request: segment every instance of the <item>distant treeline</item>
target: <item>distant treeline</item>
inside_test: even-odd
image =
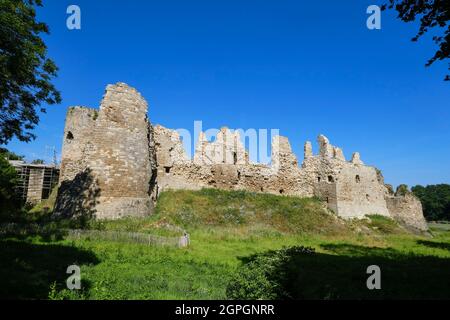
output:
[[[412,192],[421,200],[423,207],[425,218],[429,221],[439,221],[441,220],[450,221],[450,184],[439,184],[437,185],[429,185],[425,187],[418,185],[411,188]]]

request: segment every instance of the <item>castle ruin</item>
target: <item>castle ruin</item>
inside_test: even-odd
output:
[[[238,133],[225,128],[221,129],[214,142],[209,142],[201,132],[192,160],[187,156],[177,131],[151,124],[147,116],[148,106],[144,98],[134,89],[122,83],[108,86],[99,110],[82,107],[70,107],[66,119],[60,177],[60,184],[55,213],[59,215],[72,216],[87,212],[101,219],[115,219],[127,216],[144,216],[150,214],[161,192],[168,189],[182,189],[197,190],[203,188],[217,188],[231,190],[243,190],[289,196],[318,197],[327,203],[327,207],[343,218],[361,218],[367,215],[376,214],[393,218],[408,227],[422,231],[427,229],[420,201],[410,193],[395,193],[386,185],[380,171],[362,162],[359,153],[354,153],[350,161],[346,160],[342,149],[332,145],[324,135],[318,137],[319,153],[314,155],[310,141],[304,145],[304,161],[300,164],[286,137],[276,136],[272,142],[272,161],[270,165],[251,163]]]

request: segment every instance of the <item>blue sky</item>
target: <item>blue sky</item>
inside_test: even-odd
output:
[[[383,171],[387,183],[427,184],[450,183],[450,120],[450,84],[443,81],[447,66],[442,62],[425,69],[424,64],[434,53],[435,47],[428,36],[416,44],[410,41],[417,31],[417,25],[404,23],[396,19],[394,12],[382,12],[382,30],[366,29],[366,7],[383,2],[355,0],[342,1],[254,0],[186,1],[44,0],[44,8],[40,9],[38,17],[50,25],[51,35],[45,38],[51,56],[61,69],[55,82],[63,97],[63,104],[49,107],[35,132],[39,137],[32,143],[12,142],[6,147],[29,158],[50,158],[50,147],[61,148],[65,114],[70,105],[98,107],[106,85],[110,83],[125,82],[137,88],[150,104],[150,121],[172,128],[193,129],[194,120],[202,120],[204,128],[219,128],[224,125],[234,128],[278,128],[282,135],[288,136],[295,152],[302,160],[304,140],[315,141],[318,134],[326,134],[333,144],[342,147],[347,158],[355,151],[359,151],[367,164],[375,165]],[[70,31],[66,27],[66,8],[72,4],[80,5],[82,13],[82,29]]]

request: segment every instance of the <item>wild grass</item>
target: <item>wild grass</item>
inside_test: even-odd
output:
[[[226,191],[214,189],[204,189],[196,192],[188,191],[167,191],[161,195],[156,210],[156,217],[163,217],[174,224],[179,225],[188,230],[223,227],[251,229],[256,227],[283,233],[325,233],[329,234],[347,232],[347,226],[325,209],[322,203],[316,198],[283,197],[269,194],[260,194],[243,191]]]
[[[450,298],[450,231],[432,230],[433,238],[409,234],[390,219],[371,217],[367,220],[346,222],[327,212],[318,200],[213,190],[196,191],[170,191],[162,194],[154,216],[146,218],[103,222],[96,222],[90,226],[95,229],[155,233],[177,233],[181,230],[189,232],[192,245],[184,249],[85,239],[76,241],[62,238],[42,237],[38,235],[0,236],[0,298],[79,299],[223,299],[232,298],[226,290],[254,257],[287,247],[302,246],[314,248],[317,254],[305,260],[293,254],[289,268],[279,264],[279,270],[291,270],[284,280],[293,285],[285,289],[294,298],[340,299],[351,298]],[[379,264],[382,270],[382,290],[370,293],[365,286],[367,264]],[[66,268],[73,263],[81,267],[82,291],[66,290]]]

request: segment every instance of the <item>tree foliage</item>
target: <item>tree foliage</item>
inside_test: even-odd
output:
[[[15,154],[16,153],[12,152],[5,148],[1,148],[0,146],[0,154],[5,158],[8,160],[23,160],[24,158],[24,156]]]
[[[398,13],[398,18],[405,22],[411,22],[417,19],[420,20],[420,26],[418,32],[412,41],[416,41],[426,33],[432,30],[437,33],[431,39],[438,45],[438,49],[432,58],[430,58],[426,64],[427,67],[439,60],[449,59],[450,55],[450,5],[448,0],[388,0],[388,3],[381,7],[383,8],[395,9]],[[450,75],[446,75],[445,80],[450,81]],[[450,62],[448,68],[450,71]]]
[[[51,82],[57,73],[57,67],[53,61],[47,57],[47,48],[41,37],[42,34],[48,34],[49,30],[47,25],[36,20],[36,6],[42,6],[41,0],[0,0],[0,144],[5,144],[15,136],[22,141],[29,141],[36,137],[31,131],[39,121],[38,111],[45,112],[45,108],[40,104],[45,103],[50,105],[62,102],[60,94]]]
[[[14,167],[12,167],[6,159],[5,153],[0,153],[0,220],[4,220],[10,217],[15,215],[20,206],[20,202],[15,191],[15,188],[19,182],[18,176]]]
[[[446,184],[440,184],[436,185],[429,185],[425,187],[418,185],[412,188],[412,192],[421,200],[423,206],[425,218],[430,221],[445,220],[450,221],[450,185]]]
[[[406,184],[402,184],[398,186],[395,193],[396,196],[406,196],[404,195],[408,194],[409,190],[407,185]]]
[[[37,165],[41,165],[45,164],[45,161],[42,159],[36,159],[32,161],[31,164]]]
[[[292,247],[285,247],[281,250],[264,252],[250,257],[248,262],[239,268],[233,279],[229,283],[226,290],[228,299],[255,300],[292,299],[291,290],[292,285],[298,280],[298,266],[295,262],[307,255],[312,255],[316,252],[314,248],[298,246]]]

